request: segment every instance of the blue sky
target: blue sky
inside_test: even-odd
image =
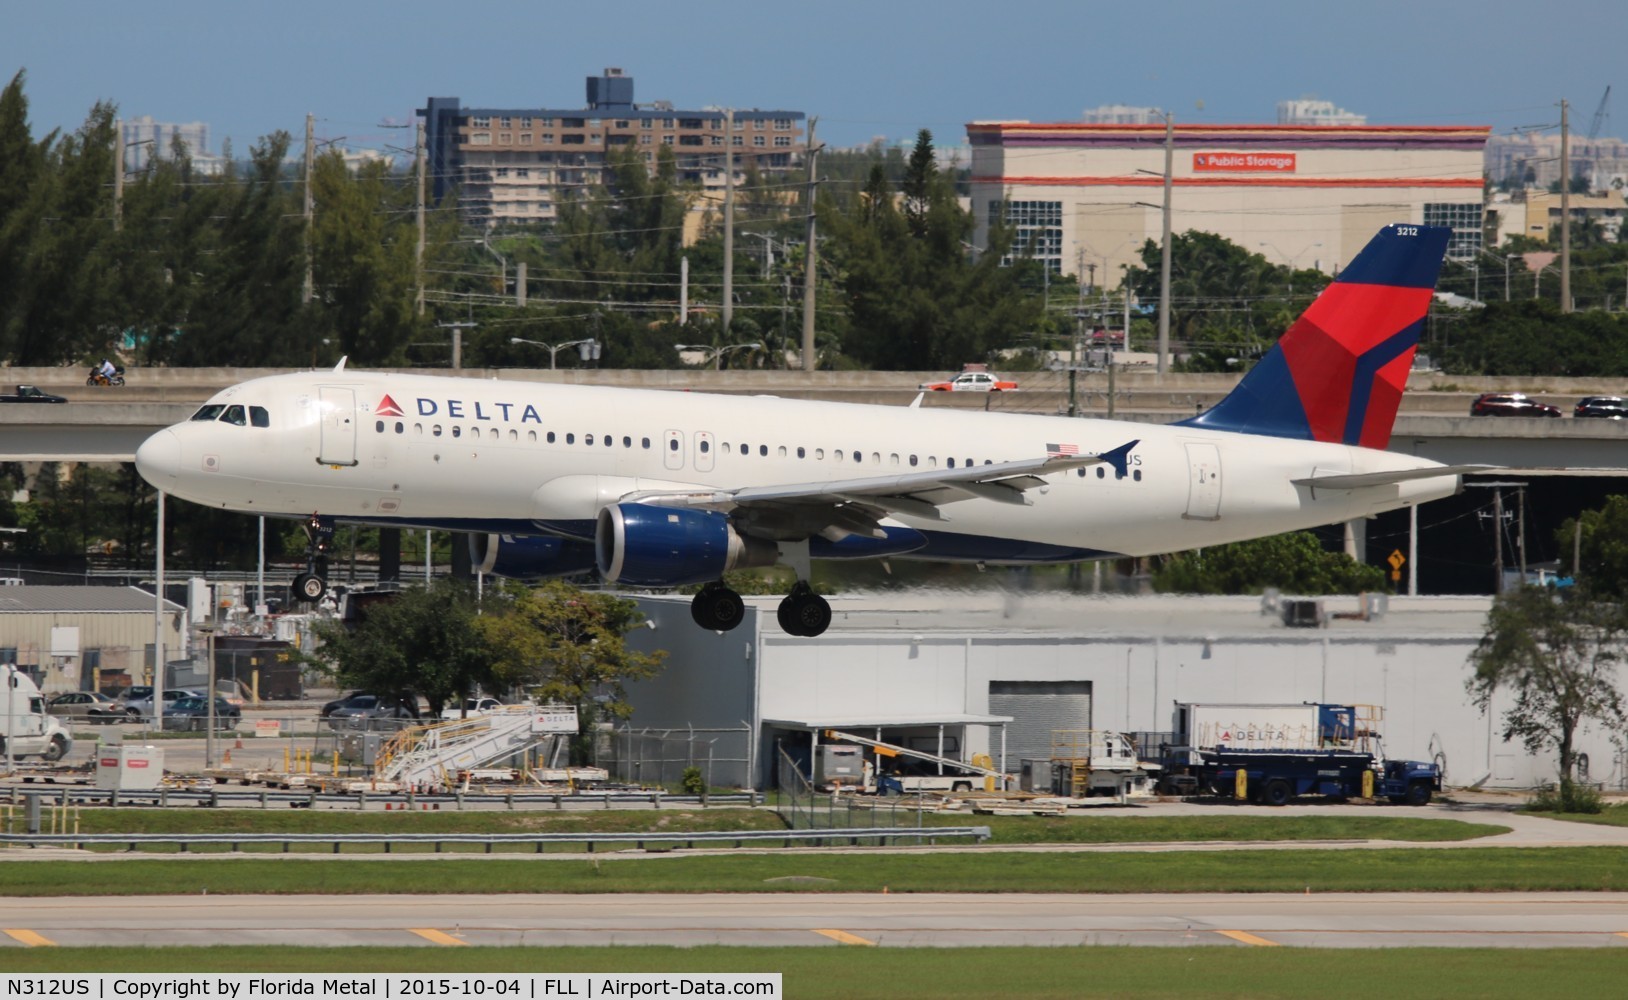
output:
[[[925,126],[946,146],[964,142],[964,124],[975,119],[1076,120],[1083,109],[1109,103],[1161,106],[1188,122],[1270,122],[1278,100],[1314,94],[1383,124],[1485,124],[1497,130],[1556,122],[1560,98],[1572,101],[1574,127],[1585,131],[1601,95],[1628,56],[1628,8],[1618,0],[1561,0],[1547,4],[1489,0],[1374,0],[1340,3],[1235,0],[1231,3],[1020,0],[998,3],[835,0],[587,3],[393,0],[282,0],[276,4],[185,0],[119,4],[78,0],[2,0],[0,74],[25,69],[33,132],[76,128],[96,99],[112,99],[124,116],[210,124],[212,152],[229,136],[238,152],[276,128],[300,135],[306,112],[317,115],[319,136],[363,146],[410,145],[409,133],[378,128],[382,121],[408,122],[427,96],[453,96],[484,107],[582,106],[584,77],[616,65],[636,79],[636,101],[799,110],[819,118],[819,138],[835,146],[910,139]],[[1628,134],[1628,92],[1615,94],[1616,121],[1605,134]]]

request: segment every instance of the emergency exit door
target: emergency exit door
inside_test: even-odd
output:
[[[1221,465],[1217,445],[1204,443],[1189,443],[1185,446],[1189,467],[1189,496],[1184,518],[1200,520],[1218,520],[1221,497]]]

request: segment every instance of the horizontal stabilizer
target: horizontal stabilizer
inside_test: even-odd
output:
[[[1497,471],[1499,467],[1487,465],[1457,465],[1356,474],[1341,474],[1310,477],[1292,480],[1294,485],[1325,489],[1350,490],[1396,484],[1404,481]]]

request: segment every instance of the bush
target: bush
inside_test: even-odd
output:
[[[681,784],[684,794],[701,795],[706,791],[702,772],[698,767],[687,767],[682,774]]]
[[[1600,792],[1590,785],[1563,778],[1558,787],[1547,785],[1539,789],[1533,798],[1525,807],[1525,811],[1588,814],[1597,814],[1603,811],[1603,801]]]

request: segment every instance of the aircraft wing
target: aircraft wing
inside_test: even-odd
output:
[[[1057,455],[954,469],[936,469],[892,475],[722,490],[685,492],[647,491],[626,495],[622,501],[718,509],[803,508],[806,514],[822,508],[832,514],[825,522],[848,531],[861,526],[865,534],[875,532],[874,520],[889,513],[943,521],[940,506],[975,498],[1022,505],[1031,503],[1023,493],[1045,483],[1044,476],[1091,465],[1110,464],[1120,476],[1126,474],[1129,452],[1140,442],[1135,440],[1097,455]],[[862,515],[861,521],[838,513]]]

